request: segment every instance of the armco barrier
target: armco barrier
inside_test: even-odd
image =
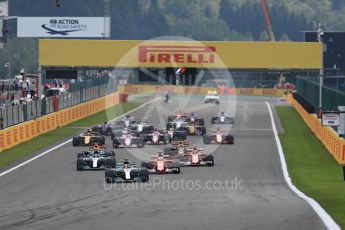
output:
[[[182,94],[200,94],[205,95],[208,91],[212,91],[216,90],[219,94],[230,95],[242,95],[265,96],[282,96],[286,93],[287,89],[277,89],[255,88],[232,88],[218,87],[220,88],[212,87],[200,87],[182,86],[160,85],[128,85],[124,86],[119,86],[118,88],[119,92],[129,94],[152,93],[163,93],[168,90],[171,93]]]
[[[96,113],[112,106],[119,104],[119,97],[126,98],[118,93],[113,93],[100,98],[89,101],[75,106],[60,110],[56,112],[45,115],[34,120],[28,121],[5,129],[0,131],[0,152],[7,149],[38,136],[47,132],[81,119]]]
[[[295,100],[290,93],[287,97],[289,103],[293,105],[298,112],[309,127],[314,133],[336,160],[339,164],[345,164],[345,140],[339,137],[337,133],[331,128],[326,126],[322,126],[320,119],[319,120],[315,114],[310,114]]]

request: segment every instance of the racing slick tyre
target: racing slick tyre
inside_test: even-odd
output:
[[[174,116],[168,116],[168,122],[170,122],[174,120],[175,119],[177,118]]]
[[[114,148],[118,148],[119,147],[119,143],[116,139],[114,140],[113,141],[113,145],[112,143],[113,147]]]
[[[114,157],[113,159],[109,159],[107,162],[107,163],[106,167],[115,168],[116,166],[116,160]]]
[[[149,180],[149,175],[147,169],[143,169],[141,173],[141,182],[144,183],[148,182]]]
[[[212,163],[208,163],[207,166],[212,166],[210,167],[214,166],[214,158],[211,154],[211,157],[210,155],[208,160]]]
[[[165,144],[167,143],[170,143],[170,135],[166,135],[164,136]]]
[[[138,139],[137,144],[138,148],[143,148],[144,146],[144,140],[142,139]]]
[[[78,146],[79,145],[79,141],[78,137],[73,137],[72,142],[73,147],[74,146]]]
[[[148,162],[142,162],[141,165],[142,168],[148,168],[149,164],[148,166]]]
[[[203,138],[204,145],[205,144],[210,144],[210,138],[208,136],[204,135]]]
[[[116,152],[112,151],[110,152],[110,156],[111,156],[115,157],[115,153]]]
[[[114,182],[113,175],[113,171],[109,169],[105,169],[105,182],[108,183],[112,183]]]
[[[172,155],[172,152],[170,147],[169,146],[165,146],[163,150],[163,154],[166,155],[170,155],[168,156]]]
[[[105,182],[109,184],[113,183],[113,179],[109,177],[106,177],[105,180]]]
[[[101,138],[100,136],[99,143],[101,145],[105,145],[105,138],[103,135]]]
[[[199,118],[201,119],[198,119],[198,123],[200,126],[204,126],[205,123],[203,118]]]
[[[201,129],[200,127],[200,131],[198,135],[204,136],[202,135],[206,134],[206,127],[202,127]]]
[[[180,171],[180,167],[175,167],[177,168],[173,168],[173,173],[176,174],[180,174],[181,170]]]
[[[112,141],[115,137],[114,131],[113,133],[111,130],[110,135]]]
[[[77,162],[77,171],[83,171],[84,169],[84,164],[82,159],[78,159]]]
[[[185,131],[181,133],[183,133],[183,136],[182,140],[186,140],[187,139],[188,131],[184,130]]]
[[[211,119],[211,123],[214,124],[216,123],[217,118],[216,117],[212,117]]]
[[[84,153],[78,153],[77,155],[77,159],[83,157],[84,155]]]

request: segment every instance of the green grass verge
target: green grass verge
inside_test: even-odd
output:
[[[139,106],[141,104],[135,103],[130,102],[117,105],[97,113],[81,120],[72,123],[66,126],[58,128],[54,130],[39,136],[33,139],[26,142],[20,144],[10,149],[5,150],[0,153],[0,169],[4,168],[16,162],[17,161],[29,156],[50,146],[69,137],[71,137],[75,134],[81,131],[83,128],[78,127],[89,127],[96,124],[109,120],[133,109]]]
[[[287,163],[289,173],[293,183],[302,191],[307,195],[317,200],[320,204],[334,219],[342,228],[345,228],[345,181],[343,180],[342,167],[336,162],[328,151],[308,127],[298,113],[293,107],[277,106],[276,109],[284,129],[284,133],[279,134]]]

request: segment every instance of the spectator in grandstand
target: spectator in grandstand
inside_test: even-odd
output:
[[[58,86],[58,80],[56,79],[54,79],[54,87],[57,88]]]
[[[27,97],[28,90],[29,86],[29,80],[25,80],[27,81],[24,81],[22,85],[22,89],[23,95],[21,96],[26,97]]]
[[[18,91],[19,87],[19,83],[17,79],[15,77],[13,84],[14,82],[14,90],[17,91]]]
[[[0,116],[0,129],[3,129],[4,128],[3,121],[4,121],[2,116],[1,118]]]
[[[5,83],[3,81],[1,87],[1,92],[4,92],[5,90]]]
[[[15,99],[11,101],[11,105],[13,106],[21,104],[19,103],[21,102],[17,99]]]
[[[33,80],[32,83],[30,85],[30,95],[31,99],[34,99],[36,89],[35,84],[35,83]]]
[[[45,84],[43,89],[44,93],[45,95],[46,93],[50,88],[48,84]]]
[[[59,87],[62,88],[63,88],[63,82],[60,78],[59,80]]]

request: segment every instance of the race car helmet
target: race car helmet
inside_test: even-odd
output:
[[[125,169],[127,169],[129,165],[129,161],[127,160],[125,160],[123,164]]]
[[[128,115],[125,117],[128,119],[130,119],[130,116]]]
[[[104,125],[107,125],[107,121],[106,122],[105,120]]]
[[[226,114],[223,112],[221,112],[222,117],[224,115]]]
[[[197,147],[195,146],[193,146],[193,150],[197,150]]]

